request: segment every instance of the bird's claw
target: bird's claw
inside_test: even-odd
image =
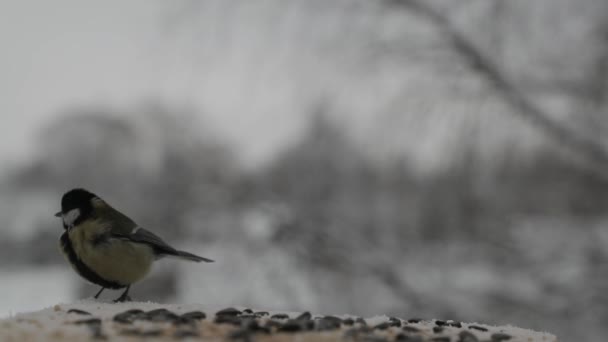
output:
[[[128,302],[132,301],[131,297],[127,295],[121,295],[121,296],[112,302],[117,303]]]

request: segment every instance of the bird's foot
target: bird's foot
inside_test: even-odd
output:
[[[127,295],[124,294],[112,302],[117,303],[128,302],[132,301],[131,297],[128,295]]]

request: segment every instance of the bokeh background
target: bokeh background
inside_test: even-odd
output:
[[[88,2],[68,0],[49,1],[0,1],[0,316],[91,296],[97,288],[85,286],[58,253],[57,240],[63,229],[53,214],[59,207],[61,194],[73,187],[86,187],[177,246],[217,260],[215,264],[197,265],[166,260],[157,264],[151,278],[133,287],[136,299],[171,302],[198,302],[211,306],[251,306],[259,309],[437,318],[514,325],[553,332],[564,341],[601,341],[608,333],[608,49],[608,3],[603,0],[374,0],[227,0],[173,1],[147,0]],[[109,291],[104,300],[118,296]]]

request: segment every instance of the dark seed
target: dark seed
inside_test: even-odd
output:
[[[255,312],[254,315],[258,317],[268,316],[269,314],[268,312],[264,311],[257,311],[259,312]]]
[[[162,308],[158,309],[157,309],[146,312],[145,315],[146,319],[150,321],[156,322],[160,322],[175,321],[179,319],[178,315],[166,309]]]
[[[161,336],[163,333],[163,331],[159,329],[142,331],[143,330],[135,329],[126,329],[120,332],[122,333],[120,334],[124,335],[142,337],[152,337]]]
[[[174,334],[173,336],[178,339],[182,338],[195,337],[199,337],[199,336],[198,332],[190,330],[177,330]]]
[[[101,325],[101,320],[98,318],[89,318],[91,319],[87,319],[79,320],[72,323],[74,324],[82,325],[80,324],[88,325]]]
[[[288,315],[284,314],[275,314],[270,317],[272,319],[288,319],[289,317]]]
[[[390,326],[397,327],[401,327],[402,325],[402,320],[396,317],[391,317],[389,318]]]
[[[494,342],[504,341],[507,340],[511,339],[511,336],[507,334],[501,333],[495,333],[491,335],[491,340]]]
[[[375,326],[374,329],[383,330],[385,330],[389,328],[390,324],[389,322],[383,322],[385,323],[381,323]]]
[[[196,320],[194,319],[182,316],[179,316],[172,320],[172,323],[175,325],[194,325],[196,322]]]
[[[239,319],[248,320],[253,320],[258,318],[254,315],[244,314],[242,314],[238,316]]]
[[[216,314],[216,316],[235,316],[240,314],[242,312],[234,308],[230,307],[219,311]]]
[[[71,309],[67,311],[68,315],[69,313],[73,313],[81,315],[92,315],[89,312],[77,309]]]
[[[444,328],[441,326],[437,326],[433,327],[433,332],[435,333],[439,333],[443,332]]]
[[[408,323],[418,323],[422,321],[422,319],[418,318],[411,318],[413,319],[408,319]]]
[[[461,331],[459,334],[459,338],[458,342],[477,342],[479,341],[477,337],[473,334],[468,331]]]
[[[403,331],[411,333],[418,333],[420,330],[418,328],[409,326],[403,326]]]
[[[248,308],[246,310],[245,308],[242,312],[246,314],[253,314],[253,310],[252,310]]]
[[[113,317],[113,320],[120,323],[131,324],[134,320],[141,319],[145,318],[145,314],[142,310],[136,309],[133,309],[117,314]]]
[[[299,321],[304,320],[309,320],[313,317],[312,316],[310,312],[305,312],[294,318]]]
[[[198,311],[191,311],[193,312],[188,312],[181,315],[181,317],[191,319],[197,320],[201,320],[206,318],[206,314],[204,312]]]
[[[289,320],[281,326],[279,327],[277,331],[280,332],[296,332],[304,330],[303,327],[302,323],[296,320]]]
[[[480,326],[474,325],[469,325],[468,327],[469,329],[473,329],[485,332],[489,331],[487,330],[489,329]]]
[[[447,324],[446,323],[445,321],[437,320],[435,321],[435,325],[439,326],[443,326]]]
[[[342,321],[344,325],[352,326],[354,324],[354,320],[351,318],[347,318]]]
[[[342,320],[336,317],[331,316],[327,316],[318,320],[316,326],[316,330],[322,331],[339,329],[341,325]]]

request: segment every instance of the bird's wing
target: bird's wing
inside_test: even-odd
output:
[[[95,209],[98,213],[98,219],[103,220],[110,228],[107,233],[107,237],[129,241],[137,243],[147,244],[154,249],[156,253],[163,254],[163,253],[174,254],[178,252],[162,240],[159,236],[141,227],[131,219],[109,205],[101,199],[98,199],[93,202]]]
[[[124,240],[136,243],[146,244],[152,248],[157,256],[170,255],[180,257],[188,260],[200,262],[200,261],[211,262],[213,261],[187,252],[179,251],[169,245],[158,236],[151,232],[141,227],[128,217],[117,210],[113,208],[104,201],[100,199],[96,199],[93,203],[95,208],[99,213],[97,219],[103,220],[106,225],[111,228],[104,234],[104,239],[109,238]]]
[[[151,232],[145,229],[140,227],[136,227],[130,234],[126,236],[122,235],[119,237],[126,238],[133,242],[146,244],[153,248],[157,254],[176,254],[177,250],[170,246],[165,242],[158,236]]]

